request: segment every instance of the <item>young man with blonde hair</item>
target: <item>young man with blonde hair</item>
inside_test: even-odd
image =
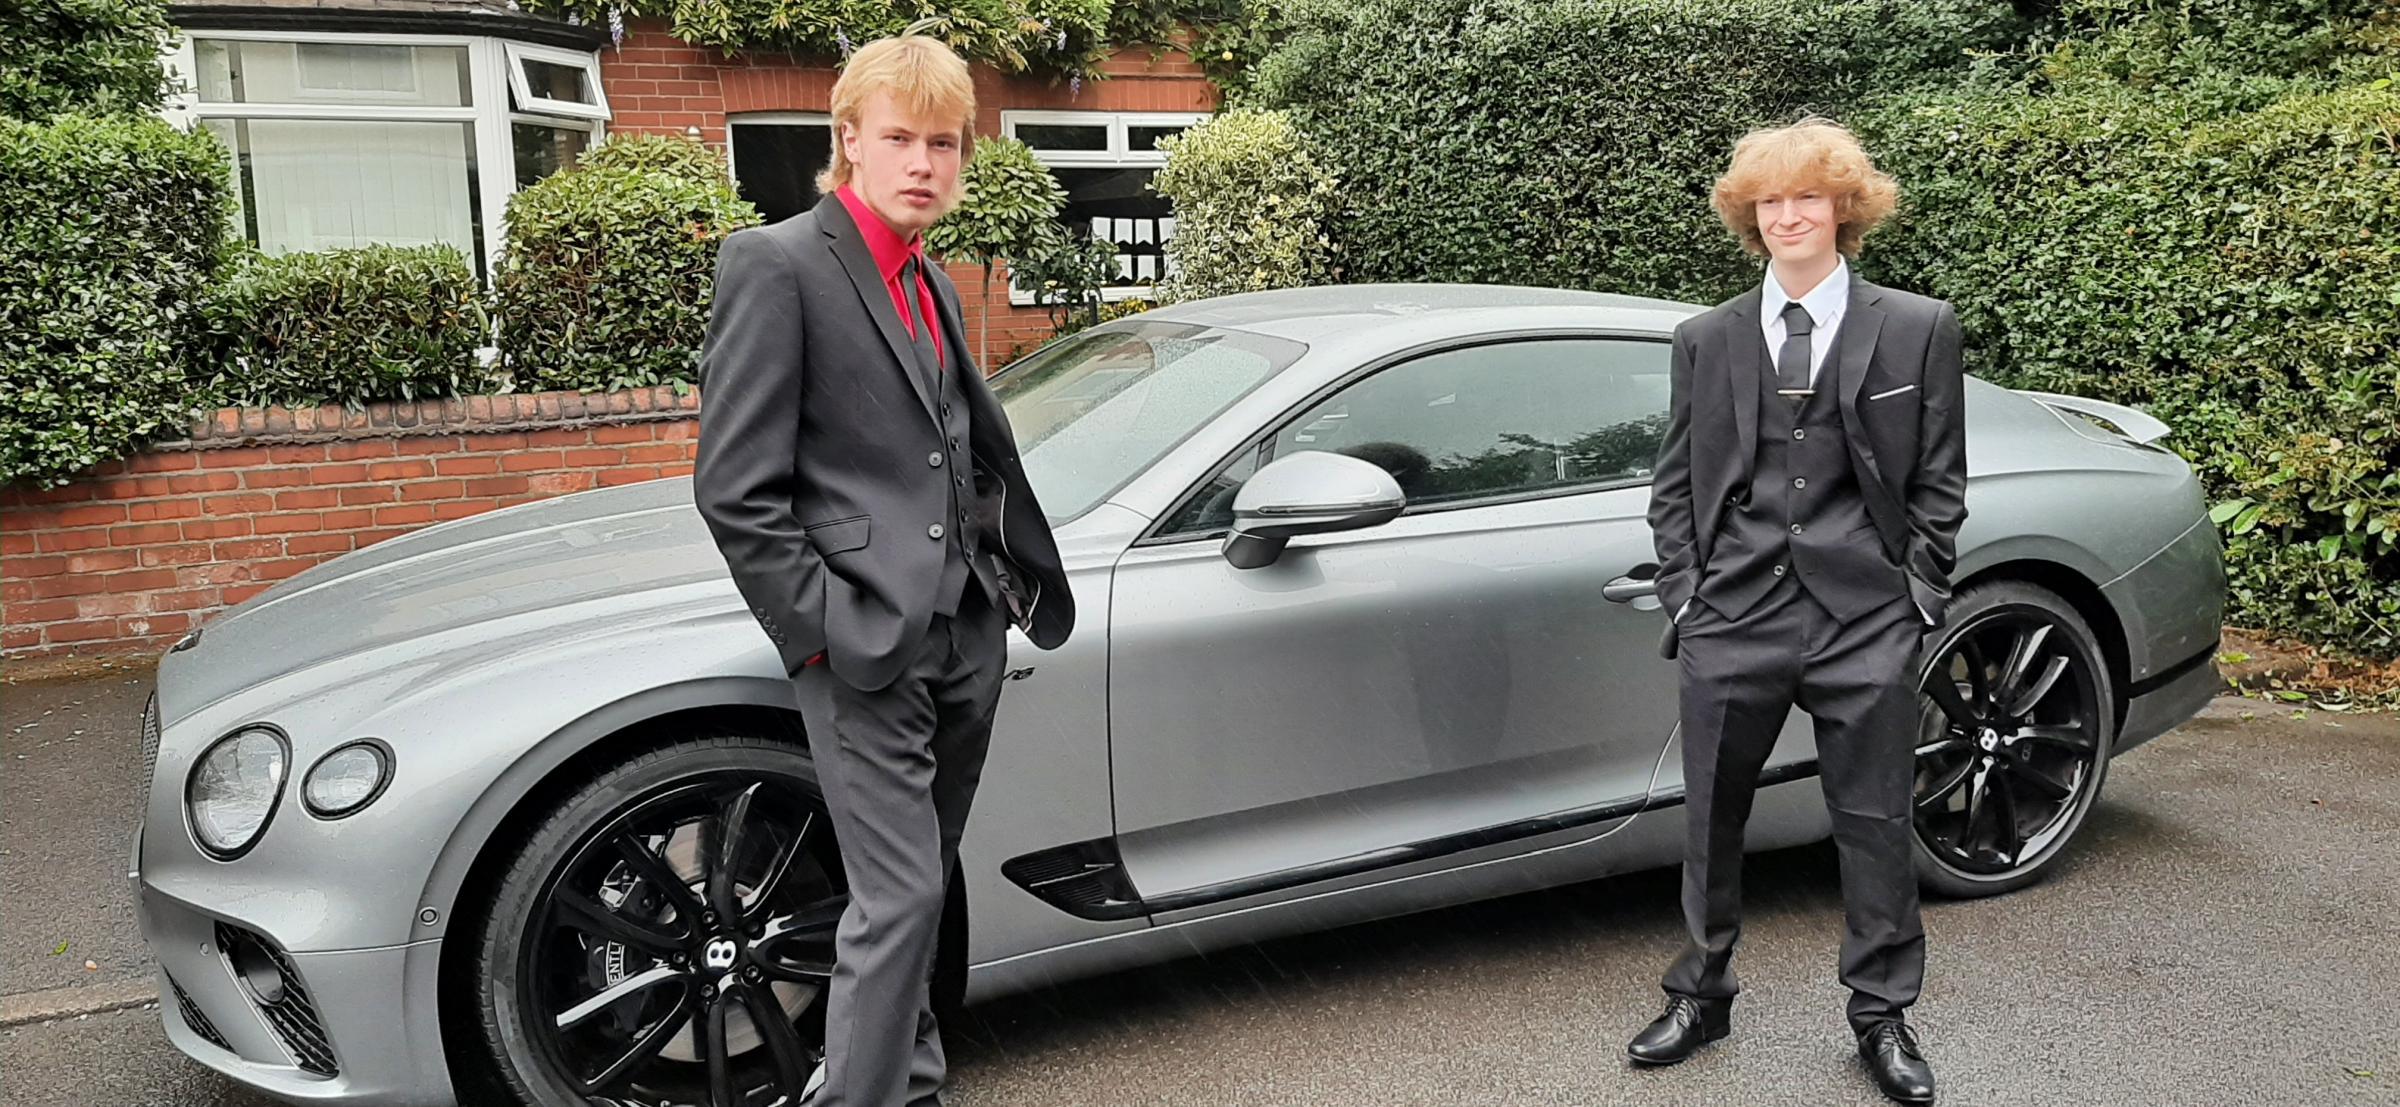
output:
[[[1960,329],[1948,303],[1869,284],[1848,268],[1864,237],[1895,208],[1896,188],[1843,127],[1817,117],[1743,137],[1713,195],[1718,214],[1749,252],[1770,258],[1762,285],[1680,325],[1673,340],[1671,418],[1649,511],[1661,567],[1657,591],[1673,617],[1663,648],[1681,667],[1680,717],[1687,823],[1682,900],[1689,941],[1664,978],[1667,1009],[1629,1044],[1636,1062],[1671,1065],[1730,1032],[1744,831],[1760,769],[1794,705],[1813,716],[1821,781],[1838,853],[1847,927],[1839,965],[1860,1055],[1881,1090],[1896,1101],[1930,1102],[1934,1078],[1904,1017],[1922,986],[1924,943],[1914,871],[1910,804],[1918,710],[1912,673],[1922,635],[1942,619],[1966,489]]]
[[[929,997],[929,977],[959,844],[987,750],[1012,621],[1040,648],[1057,647],[1071,631],[1074,608],[1044,513],[1027,483],[1009,423],[966,350],[956,288],[922,252],[921,233],[960,201],[960,170],[972,153],[973,85],[965,62],[935,38],[901,37],[873,42],[854,53],[831,93],[835,140],[823,201],[807,214],[729,236],[720,253],[701,368],[705,400],[694,486],[697,503],[754,617],[785,663],[840,850],[850,899],[835,931],[823,1066],[813,1068],[789,1026],[760,1026],[762,1064],[711,1072],[714,1102],[750,1102],[763,1074],[780,1102],[827,1107],[917,1107],[937,1102],[947,1068]],[[728,991],[777,968],[752,962],[751,938],[727,922],[720,939],[731,952]]]

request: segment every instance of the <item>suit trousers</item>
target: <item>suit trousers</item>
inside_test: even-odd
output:
[[[950,877],[986,755],[1006,662],[1006,623],[978,588],[969,588],[956,616],[936,616],[899,679],[871,693],[849,686],[821,663],[804,666],[793,678],[812,756],[834,825],[851,898],[838,924],[826,1019],[827,1078],[812,1107],[921,1107],[937,1103],[947,1064],[930,1003],[929,984]]]
[[[1686,612],[1680,632],[1680,706],[1687,829],[1681,897],[1689,941],[1663,980],[1666,991],[1707,999],[1731,999],[1739,990],[1730,962],[1740,931],[1744,834],[1760,771],[1795,705],[1814,717],[1821,784],[1837,850],[1847,930],[1840,957],[1840,979],[1852,992],[1846,1013],[1854,1031],[1901,1016],[1920,994],[1925,942],[1913,865],[1911,806],[1918,710],[1911,680],[1924,623],[1905,595],[1846,623],[1835,618],[1789,575],[1741,617],[1728,620],[1699,600]]]

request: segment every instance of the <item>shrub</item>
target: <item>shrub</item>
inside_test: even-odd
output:
[[[1881,59],[1909,56],[1946,62],[1960,52],[1947,46],[1905,56],[1877,27],[1909,6],[1890,2],[1812,3],[1776,0],[1312,0],[1289,11],[1293,33],[1262,65],[1254,83],[1258,105],[1286,109],[1344,190],[1330,227],[1347,279],[1473,281],[1589,288],[1711,302],[1756,279],[1756,267],[1716,222],[1705,197],[1735,138],[1757,125],[1790,121],[1806,109],[1841,111],[1859,95]]]
[[[788,52],[834,58],[872,40],[912,30],[943,40],[963,56],[1011,72],[1033,71],[1093,75],[1110,50],[1107,41],[1112,0],[913,0],[904,4],[879,0],[703,0],[523,0],[530,10],[575,16],[602,25],[621,17],[663,18],[676,38],[729,51]]]
[[[114,458],[160,429],[184,429],[189,368],[205,351],[207,330],[194,306],[223,257],[229,215],[227,155],[211,136],[181,133],[154,116],[98,118],[69,113],[44,124],[0,120],[0,480],[54,484],[93,464]]]
[[[720,160],[664,157],[647,148],[638,155],[647,166],[672,161],[676,169],[610,164],[621,155],[608,149],[627,139],[613,137],[576,166],[517,192],[508,205],[505,249],[495,284],[497,342],[505,365],[519,388],[606,390],[694,380],[708,312],[715,253],[727,234],[760,221],[753,206],[737,198]]]
[[[728,168],[723,155],[703,143],[679,136],[628,132],[613,135],[607,140],[583,153],[576,164],[584,168],[661,172],[702,183],[726,179]]]
[[[978,138],[974,156],[962,173],[962,202],[925,233],[925,247],[938,256],[975,263],[983,267],[976,355],[977,363],[989,369],[988,344],[993,264],[1001,260],[1025,257],[1044,247],[1047,236],[1057,234],[1056,216],[1067,195],[1064,189],[1024,143],[1005,137]]]
[[[213,389],[224,402],[259,404],[346,403],[485,392],[491,382],[475,356],[487,328],[484,294],[467,258],[451,245],[413,247],[376,246],[275,256],[251,255],[222,280],[209,299],[212,320],[226,341],[224,366]]]
[[[1166,244],[1174,275],[1159,283],[1159,299],[1168,302],[1325,282],[1333,277],[1333,252],[1327,229],[1338,196],[1336,179],[1310,153],[1300,132],[1281,111],[1238,110],[1216,117],[1162,143],[1169,161],[1153,180],[1153,189],[1175,201],[1178,234]]]
[[[167,79],[160,62],[161,44],[171,33],[163,0],[8,0],[0,25],[0,117],[40,120],[69,110],[96,113],[154,111],[163,101]]]
[[[2202,77],[2187,87],[2145,87],[2105,80],[1912,96],[1862,122],[1874,148],[1904,184],[1902,219],[1869,243],[1868,266],[1898,284],[1952,299],[1968,332],[1969,369],[2000,382],[2140,403],[2176,428],[2167,443],[2191,461],[2219,502],[2237,621],[2384,654],[2400,645],[2400,383],[2390,371],[2400,334],[2400,160],[2400,93],[2386,81],[2333,89],[2313,80],[2287,80],[2256,110],[2230,106],[2221,83]]]

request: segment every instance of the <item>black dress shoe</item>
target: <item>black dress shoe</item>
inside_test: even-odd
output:
[[[1704,1044],[1726,1037],[1730,1030],[1730,1001],[1701,999],[1679,994],[1670,994],[1664,1012],[1647,1026],[1629,1043],[1628,1054],[1635,1061],[1650,1065],[1671,1065],[1687,1059]]]
[[[1905,1103],[1931,1103],[1935,1097],[1935,1082],[1929,1064],[1925,1061],[1913,1030],[1897,1019],[1876,1023],[1859,1037],[1859,1054],[1882,1093],[1892,1100]]]

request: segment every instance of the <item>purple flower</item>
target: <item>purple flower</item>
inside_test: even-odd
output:
[[[837,27],[836,32],[836,40],[839,51],[846,58],[852,53],[854,48],[852,42],[844,29]]]
[[[1081,74],[1075,74],[1070,77],[1069,86],[1071,99],[1079,97],[1083,82]]]
[[[625,28],[622,8],[611,6],[607,13],[612,45],[621,46],[625,36]]]

